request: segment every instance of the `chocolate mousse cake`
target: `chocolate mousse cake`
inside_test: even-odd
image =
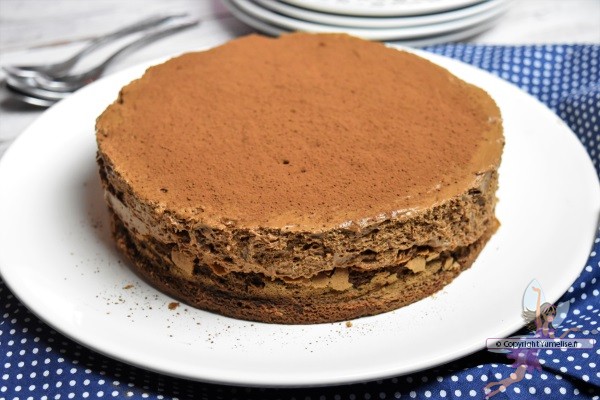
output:
[[[157,288],[187,304],[235,318],[276,323],[316,323],[341,321],[390,311],[419,300],[441,289],[471,265],[498,225],[495,214],[498,171],[504,142],[499,108],[484,90],[465,82],[435,64],[413,54],[341,34],[294,34],[274,39],[252,34],[204,52],[188,53],[148,69],[144,75],[123,88],[119,96],[97,120],[98,164],[117,244],[139,274]]]

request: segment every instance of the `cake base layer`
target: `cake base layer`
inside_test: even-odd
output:
[[[434,259],[425,262],[416,272],[407,267],[411,260],[401,266],[392,266],[374,271],[354,270],[334,271],[322,279],[330,284],[317,285],[313,279],[311,285],[266,279],[259,273],[233,273],[218,275],[210,268],[196,265],[191,276],[180,274],[176,268],[170,268],[162,259],[161,250],[145,242],[137,242],[115,213],[111,213],[113,232],[118,247],[129,258],[138,274],[158,289],[189,305],[231,317],[261,322],[307,324],[342,321],[383,313],[405,306],[429,296],[440,290],[471,265],[497,228],[498,223],[495,219],[490,227],[480,238],[470,245],[443,252]],[[351,287],[332,288],[331,282],[335,275],[343,275],[342,280],[351,283]]]

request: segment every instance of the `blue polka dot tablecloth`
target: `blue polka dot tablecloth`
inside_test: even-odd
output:
[[[499,387],[493,383],[508,378],[516,370],[511,359],[505,355],[484,350],[454,362],[414,374],[352,385],[298,389],[269,389],[234,387],[194,382],[164,376],[115,361],[78,345],[47,326],[26,309],[0,280],[0,399],[105,399],[114,398],[137,399],[275,399],[287,400],[396,399],[482,399],[487,395],[483,388],[489,385],[491,391]],[[520,87],[543,102],[570,126],[587,150],[596,169],[600,170],[600,45],[556,45],[511,47],[453,44],[429,47],[425,50],[461,60],[493,73]],[[546,399],[600,398],[600,346],[597,342],[593,349],[576,351],[540,350],[538,368],[529,368],[522,379],[509,385],[503,392],[494,393],[492,399]],[[582,266],[581,275],[560,301],[571,301],[571,310],[562,325],[580,328],[576,336],[599,339],[600,301],[598,280],[600,276],[600,238],[596,237],[588,262]]]

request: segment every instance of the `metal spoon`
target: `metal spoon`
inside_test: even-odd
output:
[[[51,100],[38,97],[34,97],[23,93],[19,91],[15,88],[11,86],[6,85],[6,90],[11,93],[11,97],[25,103],[39,107],[47,108],[55,104],[57,100]]]

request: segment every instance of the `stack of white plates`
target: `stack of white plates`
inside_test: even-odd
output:
[[[478,34],[489,28],[507,8],[509,0],[274,0],[222,0],[228,9],[241,21],[266,34],[277,36],[283,33],[294,31],[317,32],[342,32],[371,40],[394,41],[410,46],[420,46],[462,40]]]

